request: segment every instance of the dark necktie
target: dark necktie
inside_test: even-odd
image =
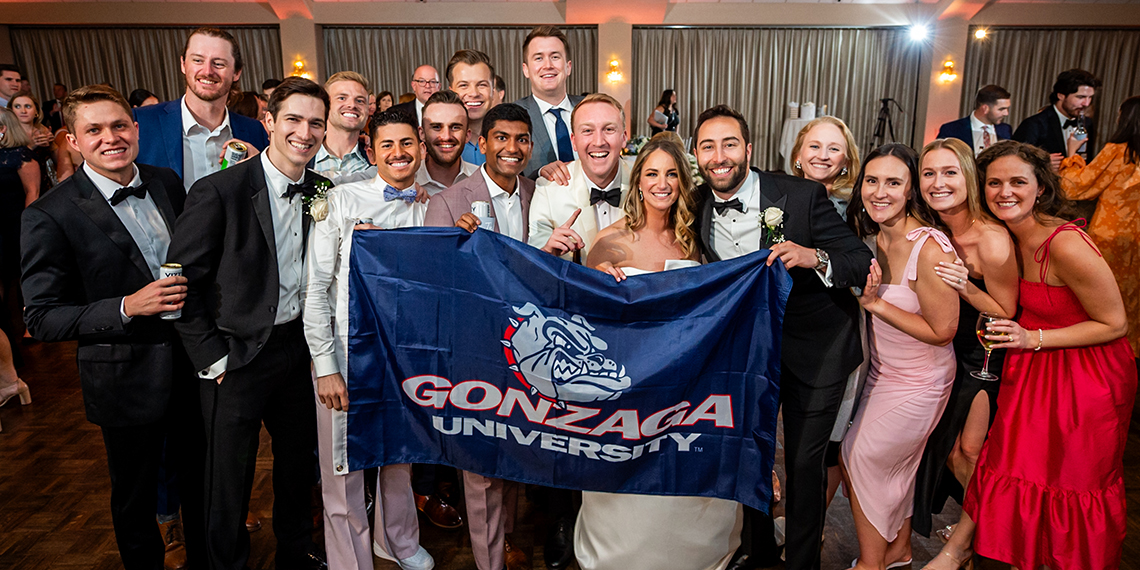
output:
[[[573,149],[571,143],[570,134],[566,124],[563,119],[559,108],[554,107],[547,111],[554,116],[555,120],[556,146],[559,161],[567,163],[574,161]]]
[[[590,205],[592,206],[601,201],[605,201],[613,207],[619,207],[621,198],[621,188],[616,188],[608,190],[603,190],[596,188],[592,188],[590,194]]]
[[[714,209],[718,215],[724,215],[727,210],[736,210],[744,214],[744,206],[737,197],[730,200],[722,202],[718,201],[714,202],[713,205]]]
[[[288,184],[287,188],[282,197],[287,198],[292,202],[293,198],[298,195],[302,195],[302,197],[312,196],[316,194],[316,188],[312,180],[308,181],[304,181],[299,184]]]
[[[1073,118],[1065,121],[1062,129],[1075,128],[1080,124],[1079,119]]]
[[[140,199],[145,197],[147,190],[147,184],[143,183],[136,187],[123,187],[116,190],[113,194],[109,201],[112,206],[116,206],[125,200],[129,196],[133,196]]]

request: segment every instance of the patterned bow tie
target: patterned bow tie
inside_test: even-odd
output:
[[[416,200],[417,193],[414,187],[410,187],[402,191],[395,188],[388,184],[385,188],[383,193],[385,201],[392,201],[398,199],[402,199],[405,203],[410,204]]]
[[[742,213],[745,211],[744,206],[737,197],[724,202],[714,202],[713,207],[718,215],[724,215],[727,210],[736,210]]]
[[[619,207],[621,198],[621,188],[616,188],[608,190],[603,190],[596,188],[592,188],[590,194],[590,205],[592,206],[601,201],[605,201],[613,207]]]
[[[291,203],[295,196],[300,195],[303,197],[310,197],[316,195],[317,191],[316,184],[315,186],[316,178],[307,180],[299,184],[289,184],[285,192],[282,197],[289,199]]]
[[[141,199],[145,197],[147,190],[147,184],[143,183],[136,187],[129,187],[129,186],[120,188],[115,191],[109,201],[112,206],[115,206],[124,201],[129,195]]]

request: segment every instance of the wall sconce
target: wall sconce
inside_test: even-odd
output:
[[[609,62],[610,70],[607,74],[607,80],[611,83],[618,83],[622,81],[624,76],[620,69],[620,64],[619,60],[615,58]]]
[[[299,58],[293,63],[294,69],[291,75],[294,76],[312,80],[311,74],[306,70],[305,64],[302,59]]]
[[[943,64],[943,70],[939,77],[940,81],[944,83],[948,83],[957,79],[957,75],[954,70],[954,63],[950,60],[946,60]]]

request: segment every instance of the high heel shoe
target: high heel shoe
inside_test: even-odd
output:
[[[27,405],[31,403],[30,391],[27,385],[21,380],[17,378],[17,381],[9,386],[0,388],[0,407],[6,404],[14,396],[19,395],[21,405]]]
[[[945,550],[941,550],[935,559],[930,561],[922,570],[936,570],[933,564],[940,560],[945,556],[955,569],[968,570],[974,570],[973,551],[967,551],[963,553],[961,559],[955,557]]]

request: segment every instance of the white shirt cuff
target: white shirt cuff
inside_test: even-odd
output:
[[[338,373],[340,372],[337,360],[334,354],[315,356],[313,360],[314,370],[316,377],[320,377]]]
[[[206,369],[199,372],[198,374],[201,379],[206,379],[213,380],[225,372],[226,372],[228,363],[228,354]]]
[[[129,324],[132,320],[132,317],[127,316],[125,312],[125,297],[122,297],[120,304],[120,311],[121,321],[123,325]]]
[[[828,263],[825,272],[823,272],[816,270],[817,274],[826,287],[833,287],[832,279],[832,267],[830,263]]]

